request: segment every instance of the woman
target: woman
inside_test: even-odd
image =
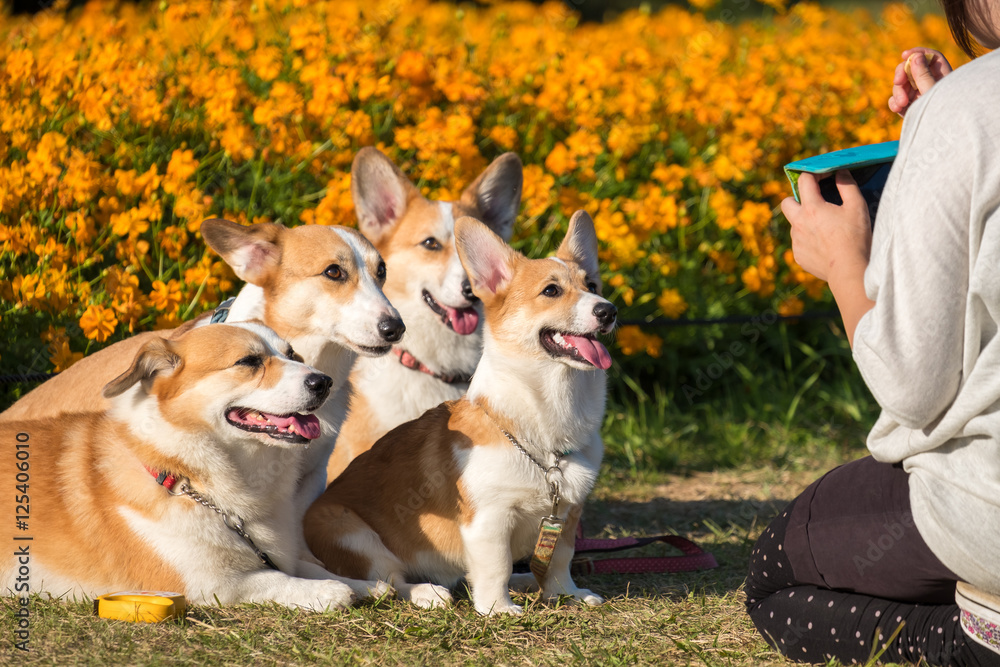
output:
[[[920,54],[911,63],[917,88],[911,87],[901,64],[896,70],[890,109],[905,116],[899,151],[881,202],[873,236],[862,196],[847,171],[835,176],[844,205],[826,204],[814,177],[804,173],[799,182],[801,205],[788,198],[781,206],[790,223],[794,258],[803,268],[828,282],[840,310],[857,365],[883,411],[867,439],[872,456],[836,468],[809,487],[764,531],[753,551],[746,587],[748,613],[765,639],[794,661],[863,663],[881,652],[880,660],[945,665],[1000,665],[1000,506],[1000,52],[982,56],[954,73],[941,53],[915,48]],[[1000,0],[944,0],[945,11],[957,43],[973,57],[976,43],[990,49],[1000,47]]]

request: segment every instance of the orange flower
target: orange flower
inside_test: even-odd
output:
[[[555,145],[545,160],[545,166],[548,171],[557,176],[563,175],[571,171],[576,168],[576,160],[572,157],[565,144],[561,142]]]
[[[655,358],[661,355],[662,339],[655,335],[643,333],[639,326],[628,325],[620,328],[617,333],[617,342],[623,353],[629,356],[643,352],[650,356]]]
[[[791,296],[782,301],[778,308],[778,313],[783,316],[788,317],[802,314],[804,310],[804,303],[799,299],[797,297]]]
[[[163,181],[162,185],[164,191],[171,194],[175,194],[179,192],[186,181],[196,172],[199,162],[194,159],[194,155],[192,150],[175,149],[172,154],[171,159],[167,167],[166,176]]]
[[[150,303],[158,310],[164,312],[175,312],[182,300],[179,282],[175,280],[170,280],[167,284],[160,280],[155,280],[152,285],[153,289],[149,296]]]
[[[60,372],[65,370],[83,358],[83,353],[79,352],[73,352],[70,348],[68,340],[64,338],[57,341],[53,341],[49,346],[50,352],[50,361],[53,365],[53,372]]]
[[[111,336],[118,324],[118,320],[113,310],[99,305],[94,304],[89,306],[79,320],[79,324],[86,337],[97,342],[103,342]]]
[[[658,298],[657,303],[664,315],[669,318],[677,318],[685,312],[688,308],[688,304],[678,290],[670,288],[664,290]]]

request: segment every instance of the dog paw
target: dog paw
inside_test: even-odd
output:
[[[326,580],[315,581],[312,590],[312,599],[304,602],[301,606],[314,611],[340,610],[349,607],[356,599],[355,593],[346,585],[338,581]]]
[[[509,588],[516,593],[526,593],[537,592],[539,588],[536,577],[531,573],[513,573],[509,582]]]
[[[548,602],[553,603],[558,601],[562,598],[565,603],[574,605],[577,604],[583,604],[589,606],[596,606],[604,603],[605,599],[587,589],[576,589],[571,591],[545,592],[542,597]]]
[[[581,589],[578,593],[573,596],[575,600],[577,600],[583,604],[590,606],[597,606],[604,603],[605,599],[589,590],[585,589]]]
[[[452,597],[448,589],[444,587],[428,583],[414,585],[410,591],[409,598],[410,602],[421,608],[428,609],[448,606],[453,602]]]
[[[396,596],[396,591],[393,586],[386,582],[380,580],[374,581],[362,582],[367,584],[366,591],[366,596],[372,598],[380,599],[385,598],[392,598]]]
[[[518,615],[522,615],[524,612],[523,608],[511,602],[498,602],[488,606],[475,605],[477,612],[486,616],[491,616],[505,614]]]

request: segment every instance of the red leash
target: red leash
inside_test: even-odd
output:
[[[571,569],[572,574],[625,574],[670,573],[697,571],[717,568],[718,564],[714,556],[686,538],[674,535],[601,539],[588,539],[582,537],[582,525],[578,524],[575,553]],[[611,553],[644,546],[656,542],[662,542],[670,545],[681,551],[684,555],[676,556],[621,558],[604,558],[595,560],[591,555]]]

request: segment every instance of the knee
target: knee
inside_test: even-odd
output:
[[[751,551],[745,588],[747,609],[749,611],[762,600],[770,595],[795,583],[791,566],[784,548],[785,531],[794,501],[779,516],[772,521],[759,537]]]

